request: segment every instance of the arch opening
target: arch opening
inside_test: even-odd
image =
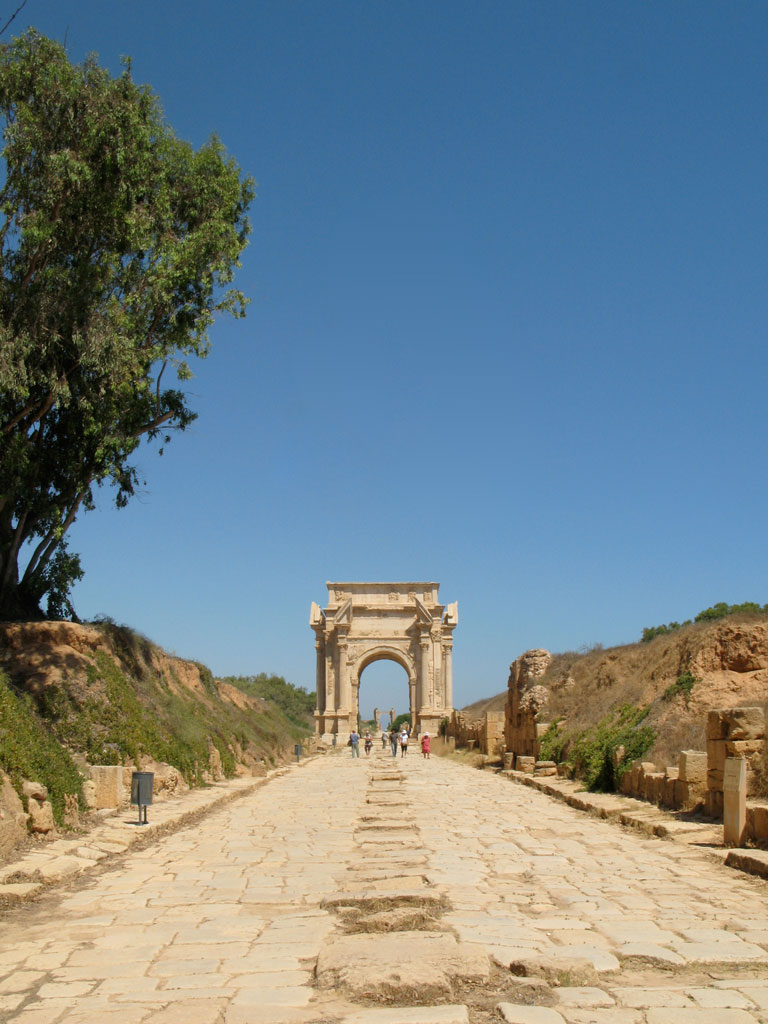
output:
[[[391,719],[405,712],[410,713],[410,678],[404,665],[390,655],[381,655],[369,659],[359,672],[358,683],[358,708],[361,722],[377,721],[377,728],[388,727]]]

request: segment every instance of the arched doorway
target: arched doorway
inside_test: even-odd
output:
[[[360,724],[376,721],[376,730],[379,734],[382,729],[387,729],[394,718],[404,713],[410,715],[410,678],[404,666],[394,659],[386,657],[370,660],[360,672],[358,679],[358,711]]]
[[[426,730],[436,732],[441,719],[452,713],[452,635],[458,621],[457,603],[442,606],[438,600],[439,584],[431,582],[400,582],[396,583],[328,583],[329,601],[325,609],[312,602],[310,624],[316,635],[317,707],[315,713],[316,733],[329,743],[334,735],[343,740],[358,723],[360,678],[366,667],[378,660],[392,660],[401,666],[408,676],[409,708],[413,728],[418,732]]]
[[[414,721],[415,707],[416,672],[407,654],[387,645],[376,645],[362,656],[353,670],[352,681],[352,712],[357,721],[361,719],[360,688],[364,671],[373,665],[386,662],[400,667],[405,673],[405,686],[401,688],[400,700],[397,704],[393,698],[389,706],[398,714],[407,711],[412,722]]]

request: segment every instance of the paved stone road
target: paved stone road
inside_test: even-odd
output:
[[[0,1019],[25,1024],[139,1024],[321,1024],[483,1024],[500,1020],[518,1024],[716,1024],[768,1023],[768,885],[723,867],[699,849],[640,836],[584,815],[529,788],[437,758],[425,762],[415,750],[396,761],[380,750],[356,761],[345,750],[314,759],[189,828],[127,858],[76,889],[13,912],[0,925]]]

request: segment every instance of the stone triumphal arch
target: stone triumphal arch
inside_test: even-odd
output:
[[[373,661],[390,660],[402,666],[409,679],[409,706],[412,725],[417,732],[436,732],[442,719],[452,713],[452,633],[458,622],[458,604],[441,605],[438,598],[439,584],[434,582],[356,583],[327,582],[329,597],[326,609],[312,601],[310,624],[316,635],[317,669],[317,707],[315,713],[315,732],[328,743],[334,735],[345,741],[353,727],[358,725],[360,676]]]

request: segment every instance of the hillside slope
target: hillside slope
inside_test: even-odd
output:
[[[25,801],[24,779],[45,785],[57,825],[87,810],[83,787],[90,765],[121,765],[155,771],[169,789],[198,785],[239,774],[263,774],[267,767],[291,756],[294,743],[312,734],[312,719],[288,718],[279,707],[228,681],[217,682],[205,666],[172,656],[132,630],[111,624],[83,625],[66,622],[0,623],[0,790],[12,803],[9,782]],[[0,812],[0,828],[15,817]]]
[[[764,617],[736,616],[710,623],[694,624],[645,642],[586,653],[555,655],[545,674],[536,681],[549,691],[545,720],[563,718],[569,732],[594,726],[607,711],[626,704],[650,708],[646,723],[656,731],[656,740],[647,757],[660,764],[672,763],[681,749],[704,749],[706,717],[708,710],[747,705],[764,705],[768,699],[768,620]],[[676,686],[686,676],[692,677],[690,688]]]
[[[644,758],[661,766],[675,763],[681,749],[704,749],[706,716],[709,710],[749,705],[767,706],[768,698],[768,616],[761,614],[733,614],[715,621],[688,624],[643,642],[584,653],[569,652],[552,655],[543,650],[527,652],[513,662],[508,691],[468,706],[463,713],[475,718],[504,706],[515,689],[518,709],[534,714],[538,723],[559,722],[559,731],[544,744],[548,756],[568,757],[574,741],[588,730],[594,735],[600,725],[605,734],[607,714],[630,707],[629,719],[639,727],[653,730],[650,748],[644,748]],[[508,708],[508,731],[521,724],[511,722]]]

